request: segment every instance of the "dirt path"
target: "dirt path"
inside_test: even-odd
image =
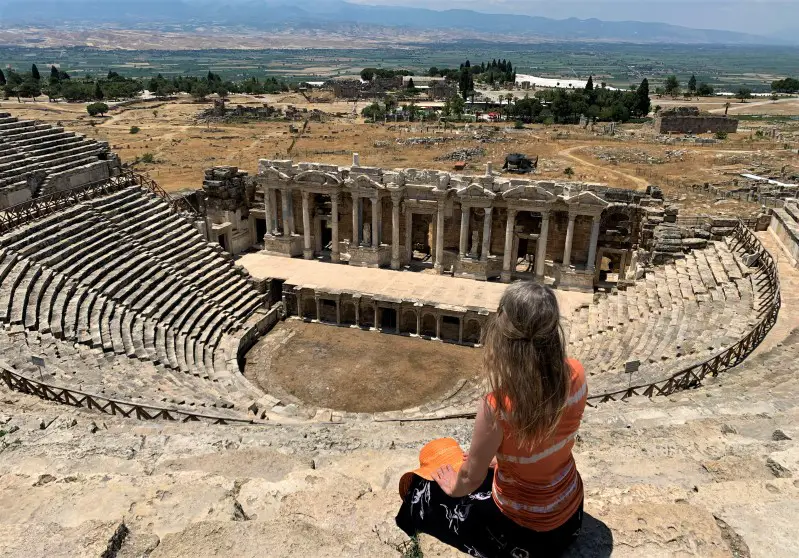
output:
[[[586,148],[591,146],[585,145],[581,145],[572,147],[559,151],[557,155],[566,157],[575,161],[582,165],[603,170],[621,177],[634,183],[639,188],[645,188],[649,185],[649,181],[638,177],[634,175],[593,163],[589,161],[574,155],[574,151]]]
[[[798,100],[794,98],[787,98],[785,99],[780,99],[776,101],[771,100],[771,99],[760,101],[746,103],[734,102],[730,100],[731,104],[729,108],[729,112],[738,112],[742,110],[764,105],[769,105],[795,102]],[[712,109],[708,112],[716,114],[724,113],[725,109],[723,106],[722,108]]]

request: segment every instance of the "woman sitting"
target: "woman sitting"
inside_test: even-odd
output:
[[[484,333],[484,368],[491,392],[479,403],[469,453],[463,454],[452,439],[436,440],[424,447],[420,455],[423,467],[404,476],[399,488],[405,500],[395,521],[410,537],[422,531],[472,556],[486,557],[505,556],[516,558],[561,555],[579,533],[582,521],[583,487],[571,452],[586,402],[587,388],[583,367],[578,361],[566,358],[557,299],[550,288],[526,280],[509,286],[502,297],[497,314]]]

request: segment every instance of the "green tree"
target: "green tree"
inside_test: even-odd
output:
[[[666,95],[677,96],[680,92],[680,83],[675,75],[671,75],[673,76],[668,76],[664,84],[664,91]]]
[[[50,78],[50,82],[51,84],[56,83],[60,81],[60,77],[58,69],[53,65],[51,65]]]
[[[90,104],[86,107],[88,114],[93,117],[98,115],[103,116],[109,111],[109,106],[105,103],[100,102],[96,102]]]
[[[587,91],[592,92],[594,88],[592,76],[589,76],[588,80],[586,84],[585,89]]]
[[[740,87],[736,94],[736,98],[740,99],[742,103],[747,99],[752,98],[752,92],[750,88],[746,87]]]
[[[407,89],[409,93],[414,93],[416,92],[416,88],[414,82],[412,78],[410,78],[407,84],[406,89]]]
[[[362,80],[367,81],[372,81],[375,75],[375,69],[371,68],[365,68],[360,72],[360,76]]]
[[[692,94],[696,94],[697,90],[697,80],[695,75],[692,75],[688,83],[688,91]]]
[[[697,89],[697,94],[700,96],[712,96],[714,93],[714,88],[706,83],[700,83]]]
[[[209,93],[208,88],[205,84],[201,82],[197,82],[192,88],[190,93],[195,100],[200,101],[204,101]]]
[[[23,97],[27,97],[31,98],[35,101],[37,97],[41,95],[41,88],[38,82],[34,81],[33,78],[25,81],[18,87],[17,91],[17,95]]]
[[[31,73],[31,78],[35,81],[40,81],[41,77],[38,69],[36,63],[32,64]]]
[[[6,77],[3,71],[0,68],[0,86],[5,86],[7,82],[6,79]]]
[[[465,109],[465,100],[461,97],[456,95],[447,100],[447,106],[449,114],[453,114],[455,116],[459,119],[462,117]]]
[[[377,121],[384,118],[386,114],[382,107],[379,103],[375,102],[363,109],[361,114],[364,118],[369,119],[373,121]]]
[[[94,99],[98,100],[99,101],[104,99],[104,96],[102,88],[99,81],[97,81],[96,83],[95,81],[94,94]]]
[[[644,78],[636,91],[636,101],[635,112],[640,116],[646,117],[650,111],[651,103],[649,95],[649,83],[647,78]]]
[[[575,173],[574,169],[571,167],[566,167],[564,170],[564,174],[569,178],[573,177]]]

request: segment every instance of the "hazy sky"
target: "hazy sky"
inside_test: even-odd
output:
[[[482,12],[499,13],[514,13],[543,16],[560,19],[571,17],[616,20],[656,21],[696,28],[725,29],[758,34],[789,33],[799,18],[799,0],[568,0],[347,0],[355,3],[412,6],[441,10],[451,8],[464,8]]]

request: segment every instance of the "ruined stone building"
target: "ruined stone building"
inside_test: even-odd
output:
[[[110,151],[107,143],[86,138],[81,135],[66,131],[62,127],[25,120],[20,120],[7,113],[0,113],[0,208],[6,208],[40,196],[101,181],[119,173],[120,165],[118,157]]]
[[[313,163],[262,160],[248,196],[242,173],[233,168],[208,171],[204,184],[210,237],[235,253],[262,242],[265,251],[289,257],[322,258],[357,266],[398,268],[431,265],[436,272],[480,280],[531,278],[552,282],[564,289],[590,290],[610,273],[623,279],[641,235],[642,217],[647,208],[660,208],[663,202],[642,192],[614,189],[595,184],[525,180],[496,175],[489,170],[484,176],[466,176],[431,170],[393,170],[359,166],[343,167]]]
[[[732,118],[725,115],[717,115],[706,112],[701,112],[698,107],[676,107],[659,112],[655,119],[655,130],[660,134],[678,133],[689,134],[715,133],[719,132],[728,133],[736,133],[738,126],[738,119]]]

